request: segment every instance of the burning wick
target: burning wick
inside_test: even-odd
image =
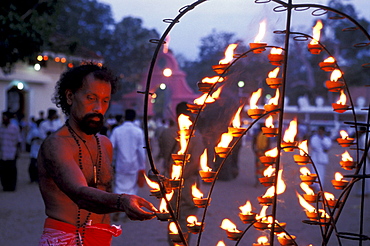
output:
[[[203,198],[203,194],[196,186],[196,182],[193,186],[192,184],[192,191],[193,201],[196,207],[201,208],[207,207],[206,206],[208,199],[209,198]]]
[[[283,64],[284,60],[284,55],[282,55],[283,49],[281,48],[277,48],[273,47],[271,50],[269,55],[268,56],[269,61],[272,65],[279,66]]]
[[[204,182],[213,182],[216,172],[213,172],[211,168],[207,166],[207,150],[206,148],[200,158],[200,165],[202,170],[199,170],[199,173],[201,177]]]
[[[264,109],[259,109],[257,105],[257,103],[259,99],[260,98],[262,93],[262,89],[260,87],[257,91],[253,92],[251,97],[250,100],[250,109],[248,109],[248,115],[253,119],[257,119],[264,113]]]
[[[300,175],[300,177],[301,181],[307,184],[307,185],[311,185],[316,181],[317,175],[318,174],[311,174],[311,173],[307,167],[304,167],[300,168],[300,173],[303,175]]]
[[[334,188],[337,189],[341,189],[341,190],[345,188],[348,185],[349,181],[345,180],[341,180],[343,179],[343,175],[341,173],[337,172],[335,174],[335,179],[331,181],[333,185]]]
[[[320,20],[318,20],[313,28],[313,38],[309,44],[308,45],[308,49],[311,53],[312,54],[320,54],[323,49],[319,43],[319,41],[321,34],[321,30],[323,27],[322,21]]]
[[[278,72],[279,74],[280,69],[281,68],[277,67],[276,68],[268,73],[268,78],[266,78],[266,83],[270,88],[275,89],[279,88],[282,84],[282,78],[277,78]]]
[[[276,161],[276,160],[279,153],[278,152],[277,147],[274,148],[269,150],[265,152],[265,156],[260,156],[259,158],[261,162],[262,163],[266,166],[271,165],[277,162]]]
[[[254,43],[250,43],[250,48],[253,49],[253,53],[261,53],[265,50],[265,46],[267,46],[267,43],[262,43],[261,41],[263,38],[266,32],[266,22],[265,20],[261,22],[259,26],[259,31],[257,35],[254,40]]]
[[[332,103],[333,110],[339,113],[342,113],[348,110],[350,106],[346,105],[346,95],[345,95],[343,90],[340,91],[340,97],[339,99],[336,103]]]
[[[333,71],[335,68],[335,61],[334,57],[328,57],[328,58],[324,60],[325,61],[319,63],[320,68],[325,71],[328,72]]]
[[[346,170],[353,170],[351,169],[355,168],[356,164],[353,160],[353,159],[348,152],[349,151],[345,151],[342,155],[342,160],[340,162],[341,167]]]
[[[284,151],[289,152],[293,151],[294,148],[290,147],[290,146],[294,146],[293,147],[297,145],[297,142],[294,141],[296,135],[298,131],[297,120],[298,119],[295,119],[291,121],[288,128],[285,132],[283,139],[283,141],[281,145],[284,150]]]
[[[253,243],[253,246],[269,246],[270,244],[268,242],[268,238],[266,236],[262,236],[257,239],[257,243]]]
[[[337,138],[337,142],[343,147],[348,147],[354,142],[354,138],[349,138],[349,136],[347,132],[343,130],[340,131],[341,138]]]
[[[255,219],[256,214],[252,212],[252,207],[250,201],[247,201],[245,205],[239,207],[239,208],[241,212],[239,213],[239,217],[243,223],[250,223],[254,221]]]
[[[299,165],[304,165],[310,162],[310,160],[308,156],[307,157],[308,151],[308,147],[307,140],[303,140],[298,146],[298,147],[300,151],[300,155],[294,155],[293,157],[295,162]]]
[[[219,61],[219,64],[217,65],[212,66],[212,68],[217,74],[221,74],[224,73],[226,68],[228,67],[232,60],[233,59],[234,51],[238,45],[236,44],[230,44],[225,51],[225,58]]]
[[[330,80],[325,81],[325,85],[328,90],[332,92],[338,92],[342,90],[345,85],[343,81],[339,81],[339,80],[342,76],[342,72],[338,69],[336,69],[331,73]]]
[[[197,221],[197,220],[196,216],[192,215],[190,215],[189,217],[188,215],[187,222],[188,222],[187,226],[189,230],[190,233],[196,234],[200,232],[202,228],[202,223]]]
[[[238,240],[240,238],[243,232],[237,229],[235,224],[228,219],[224,219],[222,222],[220,227],[224,230],[225,230],[229,239],[237,241],[235,240]]]

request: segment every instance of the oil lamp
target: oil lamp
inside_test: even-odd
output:
[[[256,215],[256,219],[257,221],[252,225],[258,230],[264,230],[268,229],[269,224],[268,217],[266,217],[266,211],[268,207],[269,206],[263,205],[261,209],[260,214]]]
[[[271,50],[269,56],[268,54],[268,59],[271,64],[277,66],[279,66],[283,64],[284,60],[284,55],[282,54],[283,50],[282,48],[277,48],[273,47]]]
[[[259,26],[259,31],[257,35],[254,40],[254,43],[251,43],[249,44],[251,49],[255,49],[253,51],[253,53],[262,53],[264,50],[265,52],[265,48],[267,45],[267,43],[262,43],[261,41],[263,38],[265,34],[266,30],[266,21],[262,21]]]
[[[349,151],[345,151],[342,155],[342,161],[340,161],[340,164],[343,169],[347,170],[351,170],[356,167],[356,163],[353,160],[353,159],[348,152]]]
[[[328,58],[324,60],[325,61],[319,63],[320,68],[325,71],[328,72],[330,72],[334,70],[335,68],[335,61],[334,57],[328,57]]]
[[[277,67],[276,68],[268,73],[268,78],[266,78],[266,83],[270,88],[275,89],[279,88],[282,84],[282,78],[277,78],[278,72],[279,74],[280,69],[281,68]]]
[[[332,182],[334,188],[337,189],[343,190],[341,189],[343,189],[348,185],[349,181],[345,180],[343,180],[343,175],[341,173],[337,172],[335,174],[335,179],[330,181]]]
[[[160,189],[160,185],[156,182],[151,181],[144,173],[144,176],[149,187],[151,187],[151,188],[150,192],[152,196],[154,196],[158,198],[163,198],[162,193]]]
[[[269,246],[270,244],[268,242],[268,238],[266,236],[262,236],[257,239],[257,243],[253,243],[253,246]]]
[[[289,152],[293,151],[295,146],[297,146],[297,142],[295,141],[294,140],[297,133],[297,119],[293,119],[290,123],[288,128],[285,132],[283,139],[283,143],[282,141],[281,146],[283,148],[285,152]]]
[[[272,186],[274,183],[275,175],[272,174],[274,174],[276,169],[274,168],[270,165],[271,166],[267,166],[269,167],[265,169],[263,173],[264,177],[259,178],[260,183],[264,185],[265,186]]]
[[[273,124],[273,117],[270,115],[266,118],[265,123],[265,127],[262,127],[262,130],[263,134],[267,137],[275,137],[278,133],[278,128],[275,128]]]
[[[192,186],[192,193],[194,205],[199,208],[205,208],[207,204],[208,200],[208,198],[203,198],[203,194],[196,186],[196,184],[195,184],[193,185]],[[210,197],[209,199],[211,200]]]
[[[226,157],[231,148],[232,147],[228,147],[233,138],[232,134],[228,132],[229,133],[224,133],[221,135],[221,139],[217,146],[215,147],[215,151],[216,153],[219,157],[224,158]]]
[[[224,81],[224,78],[219,76],[215,76],[213,77],[206,77],[201,80],[201,82],[197,83],[199,91],[203,92],[204,93],[209,93],[212,87],[215,83],[220,83]]]
[[[313,28],[313,38],[309,44],[308,45],[308,50],[309,50],[311,54],[320,54],[323,49],[319,43],[318,43],[320,38],[321,30],[323,27],[322,21],[320,20],[318,20]]]
[[[328,90],[332,92],[338,92],[342,90],[345,85],[343,81],[339,81],[339,80],[342,76],[342,72],[338,69],[336,69],[332,71],[330,79],[325,82],[325,85]]]
[[[317,178],[317,174],[311,174],[311,173],[307,167],[304,167],[300,168],[300,173],[301,173],[300,177],[301,181],[307,184],[308,185],[312,185],[314,181],[315,182]]]
[[[337,142],[343,147],[349,147],[352,143],[353,145],[354,139],[355,138],[349,138],[349,137],[348,133],[344,130],[341,130],[340,132],[341,138],[337,138]]]
[[[256,213],[253,213],[252,211],[252,207],[250,201],[247,201],[245,205],[239,207],[239,208],[241,212],[239,213],[239,217],[243,223],[247,224],[248,223],[253,223],[251,222],[255,221]]]
[[[275,164],[277,159],[278,153],[277,147],[274,148],[265,152],[265,156],[260,156],[259,159],[263,165],[264,164],[266,166]]]
[[[171,217],[171,216],[167,208],[167,204],[165,199],[163,198],[162,197],[160,204],[159,211],[155,213],[158,220],[163,221],[168,221]],[[171,193],[167,194],[166,193],[166,198],[169,202],[172,199],[174,192],[172,191]]]
[[[257,197],[258,200],[261,205],[270,205],[272,204],[275,192],[275,188],[276,190],[276,194],[281,194],[285,191],[286,187],[286,185],[284,181],[282,179],[282,174],[283,170],[282,169],[278,171],[277,182],[277,189],[273,186],[269,187],[264,195],[260,197]]]
[[[288,235],[284,232],[277,234],[277,238],[280,244],[284,246],[287,245],[295,245],[295,242],[296,236],[292,235]]]
[[[305,190],[305,194],[303,194],[303,198],[308,202],[310,203],[314,203],[317,202],[318,198],[317,193],[316,195],[312,189],[311,189],[307,183],[302,182],[300,185],[300,187],[301,187],[304,192]]]
[[[278,234],[279,233],[284,232],[286,225],[286,223],[284,222],[280,222],[277,220],[275,220],[274,224],[273,221],[273,217],[271,216],[269,216],[268,219],[269,222],[268,229],[272,230],[271,229],[274,225],[274,233]]]
[[[212,170],[207,164],[207,150],[206,148],[200,158],[200,162],[201,170],[199,170],[199,173],[201,177],[204,182],[213,182],[216,172],[212,171]]]
[[[241,123],[240,114],[244,106],[245,105],[241,105],[238,109],[232,121],[232,127],[228,127],[228,132],[232,134],[233,137],[241,137],[244,133],[246,130],[246,128],[241,128]]]
[[[219,61],[219,64],[217,65],[212,66],[212,68],[217,74],[221,74],[225,72],[226,68],[229,66],[231,61],[232,61],[233,57],[233,53],[237,46],[237,44],[230,44],[225,51],[225,58]]]
[[[172,188],[175,189],[179,188],[181,185],[181,179],[180,179],[182,171],[182,166],[180,165],[172,165],[171,179],[169,181],[171,185]]]
[[[323,223],[327,223],[329,221],[330,217],[323,209],[319,209],[319,211],[317,211],[315,207],[308,203],[302,196],[297,193],[296,193],[299,200],[300,205],[305,209],[306,217],[312,221],[318,221]]]
[[[247,112],[250,118],[251,117],[253,119],[257,119],[264,113],[264,109],[259,109],[257,105],[257,103],[262,93],[262,89],[260,88],[255,92],[253,92],[250,101],[250,108]]]
[[[307,140],[303,140],[298,146],[298,147],[300,150],[300,155],[294,155],[293,157],[295,162],[299,165],[305,165],[310,162],[310,160],[308,156],[307,157],[308,149]]]
[[[324,192],[324,197],[327,202],[328,206],[333,209],[334,208],[340,204],[340,202],[338,202],[337,198],[336,200],[333,194],[328,192]]]
[[[172,242],[182,242],[181,238],[180,236],[176,225],[175,222],[170,222],[169,225],[169,236]]]
[[[220,227],[227,232],[227,236],[230,240],[234,240],[235,241],[239,240],[243,233],[244,232],[237,229],[235,224],[228,219],[224,219],[222,222]]]
[[[276,89],[276,92],[274,97],[270,98],[268,104],[266,104],[265,103],[264,108],[267,112],[271,112],[270,113],[268,113],[272,115],[277,113],[277,111],[275,111],[279,108],[278,104],[279,96],[280,92],[279,94],[279,89]]]
[[[340,91],[340,96],[339,100],[335,103],[332,103],[333,110],[336,112],[341,113],[342,113],[348,110],[350,106],[346,105],[346,95],[345,95],[343,90]]]
[[[202,224],[202,223],[197,221],[197,220],[196,216],[192,215],[190,215],[189,217],[188,215],[187,222],[188,222],[187,227],[189,232],[193,234],[198,234],[202,229],[203,231]]]

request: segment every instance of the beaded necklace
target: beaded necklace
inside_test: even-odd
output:
[[[92,155],[86,143],[86,141],[75,132],[67,120],[65,124],[67,126],[68,130],[75,141],[78,147],[79,152],[78,157],[79,167],[82,171],[83,170],[82,159],[83,155],[82,154],[82,148],[80,143],[80,139],[83,142],[90,155],[93,165],[93,170],[94,182],[93,187],[97,188],[97,186],[100,180],[99,179],[99,175],[101,170],[102,156],[101,146],[99,137],[96,135],[94,135],[95,138],[97,143],[98,153],[98,160],[96,164],[94,161]],[[77,223],[76,234],[76,241],[77,245],[82,246],[83,246],[83,243],[85,231],[85,226],[91,222],[89,219],[92,212],[88,212],[88,213],[85,220],[83,224],[81,224],[81,213],[80,209],[78,209],[77,214],[77,218],[76,225]],[[80,228],[82,228],[82,230],[81,235],[79,232]]]

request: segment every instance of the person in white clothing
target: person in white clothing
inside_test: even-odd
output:
[[[134,123],[136,116],[136,112],[130,108],[125,111],[125,120],[123,124],[114,128],[110,137],[114,149],[115,165],[115,173],[114,192],[133,195],[137,195],[139,186],[142,186],[143,174],[145,172],[146,158],[145,151],[144,134],[143,130]],[[114,221],[118,219],[119,213],[113,216]]]
[[[328,165],[329,161],[328,151],[329,151],[332,145],[332,141],[331,141],[330,137],[327,136],[326,131],[324,126],[320,126],[315,134],[310,138],[309,145],[310,148],[309,153],[316,168],[318,173],[317,174],[320,178],[321,183],[324,188],[325,177],[326,173],[326,166]]]
[[[54,109],[49,109],[47,119],[41,122],[39,128],[42,140],[43,139],[44,139],[52,133],[54,132],[63,126],[63,124],[59,118],[56,110]]]

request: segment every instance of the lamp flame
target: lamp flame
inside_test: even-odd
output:
[[[221,135],[221,139],[217,146],[218,147],[224,147],[224,148],[228,147],[228,146],[232,140],[233,138],[233,137],[231,133],[224,133]]]
[[[172,165],[171,179],[175,180],[179,180],[181,175],[182,170],[182,166],[180,165]]]
[[[278,105],[279,95],[280,97],[279,89],[276,89],[276,92],[274,97],[269,99],[269,100],[268,104],[271,105]]]
[[[349,151],[345,151],[342,155],[342,161],[353,161],[353,159],[348,152]]]
[[[266,119],[265,122],[265,126],[269,128],[274,128],[273,122],[273,118],[270,114]]]
[[[223,88],[223,86],[220,86],[212,95],[212,97],[214,100],[219,98],[222,90]]]
[[[243,105],[239,107],[236,113],[232,122],[232,126],[235,128],[240,128],[241,125],[240,114],[243,107]]]
[[[322,21],[320,20],[319,19],[316,23],[316,24],[313,28],[313,38],[310,43],[310,44],[315,45],[313,44],[318,44],[319,39],[320,41],[321,30],[323,27]]]
[[[193,123],[191,121],[189,116],[182,114],[180,114],[178,118],[178,123],[180,131],[179,130],[179,135],[180,149],[178,152],[178,154],[184,154],[188,143],[186,137],[186,131],[184,130],[188,130]]]
[[[268,78],[276,78],[280,70],[280,67],[276,67],[276,68],[268,73]]]
[[[307,140],[305,140],[301,142],[298,146],[300,150],[300,155],[303,156],[307,153],[308,153],[308,147]]]
[[[277,48],[273,47],[270,52],[270,54],[273,54],[278,55],[282,54],[283,49],[281,48]]]
[[[249,215],[253,213],[251,213],[252,211],[252,207],[250,201],[247,201],[245,205],[239,207],[239,208],[241,212],[241,214],[245,215]]]
[[[335,174],[335,180],[337,181],[341,181],[343,179],[343,175],[341,173],[337,172]]]
[[[334,57],[330,57],[326,58],[323,62],[330,63],[334,63],[335,61]]]
[[[338,79],[342,77],[342,73],[339,69],[335,69],[331,74],[330,80],[334,82],[338,81]]]
[[[194,102],[193,100],[194,104],[199,105],[203,105],[205,103],[211,103],[215,102],[215,100],[212,96],[208,96],[208,94],[206,93],[204,94],[199,97],[195,99],[194,98]]]
[[[257,35],[254,40],[254,43],[261,43],[262,38],[263,39],[266,32],[266,20],[265,20],[261,22],[260,21],[259,30],[259,31]]]
[[[308,203],[301,195],[296,192],[297,196],[299,200],[300,205],[306,210],[309,212],[313,213],[317,212],[316,211],[315,207]]]
[[[303,181],[300,185],[300,186],[304,192],[308,195],[314,195],[314,191],[309,187],[310,186],[305,183]]]
[[[284,193],[285,189],[286,189],[286,185],[284,181],[282,179],[282,171],[284,170],[279,170],[278,173],[277,187],[278,187],[276,191],[277,194],[281,194]],[[268,188],[266,192],[262,197],[273,197],[275,192],[275,186],[270,186],[272,187]]]
[[[213,77],[206,77],[202,79],[202,82],[205,83],[214,84],[218,82],[223,82],[224,80],[224,78],[220,76],[215,76]]]
[[[262,245],[268,242],[268,238],[266,236],[262,236],[258,238],[257,241],[258,244],[262,244]]]
[[[300,169],[300,173],[303,175],[307,176],[311,175],[311,174],[310,170],[306,167],[301,167]]]
[[[324,192],[324,196],[326,200],[335,200],[335,198],[333,194],[328,192]]]
[[[144,176],[149,187],[150,187],[154,190],[160,190],[160,187],[158,183],[156,182],[151,181],[146,175],[145,173]]]
[[[167,213],[169,212],[167,208],[167,204],[165,199],[163,198],[162,198],[160,203],[159,210],[162,213]],[[165,195],[167,200],[170,201],[172,199],[174,192],[175,191],[170,191],[172,192]]]
[[[193,215],[189,215],[191,216],[188,216],[187,221],[190,225],[194,225],[198,224],[197,217]]]
[[[344,105],[346,104],[346,96],[343,90],[341,90],[340,97],[338,101],[335,103],[339,104]]]
[[[226,245],[223,241],[219,241],[216,246],[226,246]]]
[[[253,92],[251,97],[250,100],[250,108],[253,109],[258,109],[257,103],[259,99],[260,98],[262,93],[262,89],[260,88],[255,92]]]
[[[276,157],[278,156],[278,152],[277,147],[274,148],[265,152],[265,156],[272,157]]]
[[[225,230],[231,232],[239,232],[241,231],[237,230],[236,225],[228,219],[224,219],[222,222],[220,227]]]
[[[196,184],[195,184],[193,185],[192,186],[192,193],[193,197],[201,199],[203,198],[203,194],[196,186]]]
[[[176,225],[175,222],[170,222],[169,227],[170,232],[174,234],[178,234],[178,230]]]
[[[264,170],[263,175],[266,177],[271,177],[274,173],[276,169],[277,168],[275,168],[271,166],[270,166]]]
[[[291,143],[295,141],[294,140],[298,130],[297,129],[297,120],[295,119],[291,121],[289,126],[287,130],[285,132],[283,139],[284,142],[289,143],[287,142]]]
[[[207,149],[205,149],[203,153],[200,157],[200,166],[202,170],[208,172],[212,171],[212,170],[209,166],[208,168],[207,161]]]
[[[259,220],[266,218],[266,211],[268,207],[269,206],[262,206],[260,213],[257,215],[256,214],[256,219]]]
[[[341,130],[340,133],[342,139],[347,139],[349,137],[348,133],[344,130]]]
[[[236,44],[230,44],[227,48],[225,52],[225,58],[219,61],[219,64],[228,64],[232,61],[233,57],[234,51],[238,45]]]

